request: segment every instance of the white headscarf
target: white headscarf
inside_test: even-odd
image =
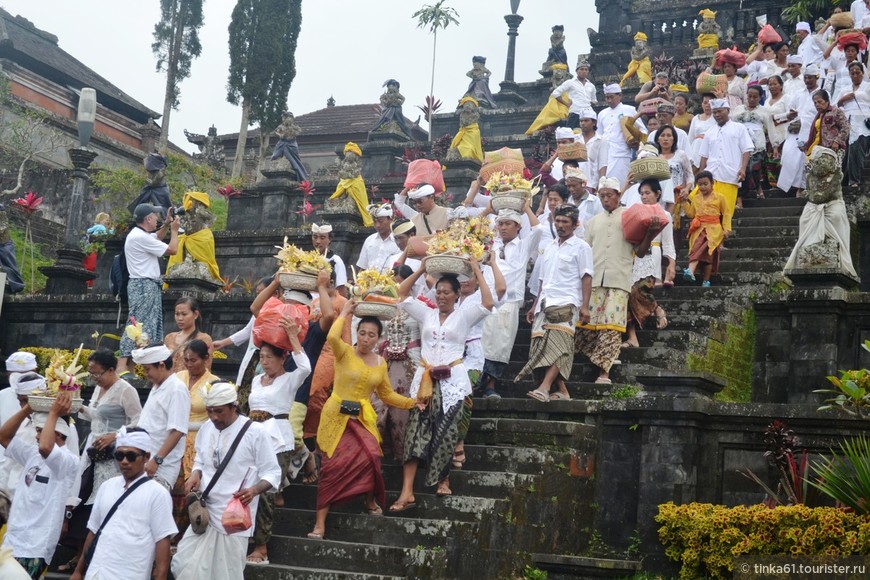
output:
[[[5,361],[6,370],[10,372],[23,372],[32,371],[37,368],[37,363],[35,355],[33,353],[18,351],[9,356]]]
[[[158,345],[156,346],[138,349],[134,349],[131,353],[133,361],[137,364],[155,364],[163,362],[172,357],[172,352],[164,345]]]
[[[56,433],[68,438],[70,434],[70,428],[65,419],[58,417],[56,421],[55,430]],[[30,416],[35,428],[43,428],[50,414],[38,412],[40,413],[34,413]]]
[[[200,392],[206,407],[220,406],[234,403],[238,400],[236,387],[232,383],[221,382],[211,385],[206,385],[200,388]]]
[[[332,225],[328,224],[319,225],[313,222],[311,230],[312,230],[312,234],[330,234],[333,230]]]
[[[115,448],[126,447],[130,447],[138,449],[144,452],[150,451],[152,442],[150,435],[144,431],[140,431],[128,432],[126,426],[122,426],[118,432],[115,444]]]
[[[410,199],[417,200],[421,199],[425,197],[430,196],[435,194],[435,189],[432,185],[428,184],[424,184],[414,190],[409,191],[408,195]]]
[[[601,177],[598,186],[598,190],[605,189],[609,189],[614,190],[618,192],[621,190],[621,184],[618,178],[612,177]]]

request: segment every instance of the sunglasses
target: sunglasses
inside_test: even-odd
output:
[[[146,453],[138,453],[131,451],[115,451],[113,454],[114,459],[119,462],[126,459],[130,463],[135,462],[138,457],[143,457]]]

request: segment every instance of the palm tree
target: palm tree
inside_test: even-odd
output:
[[[411,16],[417,20],[417,27],[426,29],[433,34],[433,49],[432,68],[430,90],[429,96],[430,102],[434,102],[434,86],[437,40],[437,33],[439,29],[444,29],[451,24],[459,24],[459,14],[451,7],[444,6],[446,0],[440,0],[433,5],[425,5]],[[428,112],[427,119],[429,126],[429,132],[430,142],[432,139],[432,134],[431,121],[432,111],[430,107]]]
[[[784,20],[791,23],[795,23],[802,20],[807,21],[811,21],[814,17],[821,16],[827,17],[832,9],[830,0],[792,0],[789,6],[784,9],[782,13]],[[844,10],[848,11],[848,6]]]

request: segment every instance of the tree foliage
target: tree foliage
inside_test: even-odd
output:
[[[161,19],[154,27],[152,50],[157,58],[156,67],[158,72],[166,71],[167,75],[160,146],[165,149],[168,139],[169,116],[172,109],[178,109],[180,94],[180,82],[190,76],[193,59],[200,56],[202,47],[199,38],[199,30],[203,24],[203,0],[161,0]]]
[[[789,6],[784,9],[782,13],[784,20],[790,23],[795,23],[801,21],[811,21],[818,17],[829,18],[833,9],[833,3],[829,0],[792,0]],[[849,10],[848,3],[844,8],[845,12]]]
[[[411,16],[417,20],[417,27],[426,29],[433,34],[433,46],[430,89],[429,98],[434,101],[435,64],[436,62],[437,36],[438,31],[446,28],[451,24],[459,25],[459,15],[457,11],[451,7],[445,6],[446,0],[440,0],[432,5],[425,5]],[[432,139],[431,130],[431,118],[432,110],[430,109],[427,116],[427,120],[430,130],[430,140]]]

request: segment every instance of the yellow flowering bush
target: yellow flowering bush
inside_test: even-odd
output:
[[[428,255],[446,254],[467,257],[472,257],[477,260],[482,260],[486,251],[491,248],[493,237],[493,233],[487,218],[456,219],[452,221],[447,230],[443,230],[437,233],[428,242]]]
[[[279,262],[281,271],[288,272],[300,272],[312,275],[317,275],[321,270],[325,270],[330,273],[332,269],[328,260],[316,250],[306,251],[299,249],[294,245],[287,242],[286,236],[282,246],[274,246],[279,250],[278,254],[274,256]]]
[[[63,349],[44,347],[23,347],[18,350],[31,353],[36,357],[37,370],[42,369],[43,371],[48,368],[52,360],[57,356],[62,356],[67,357],[71,360],[75,353],[69,350]],[[78,358],[75,362],[83,366],[87,366],[87,359],[94,350],[82,349],[79,354]]]
[[[663,526],[657,532],[669,558],[682,564],[679,578],[688,580],[708,575],[712,578],[731,578],[734,567],[734,558],[744,555],[771,555],[834,556],[865,555],[870,553],[870,517],[831,507],[810,508],[804,505],[782,506],[771,508],[762,505],[729,507],[717,505],[696,503],[677,505],[671,502],[659,506],[659,513],[654,520]]]
[[[398,287],[392,274],[381,274],[377,269],[367,269],[354,273],[354,280],[353,295],[356,297],[364,297],[368,294],[379,294],[396,298],[398,297]]]

